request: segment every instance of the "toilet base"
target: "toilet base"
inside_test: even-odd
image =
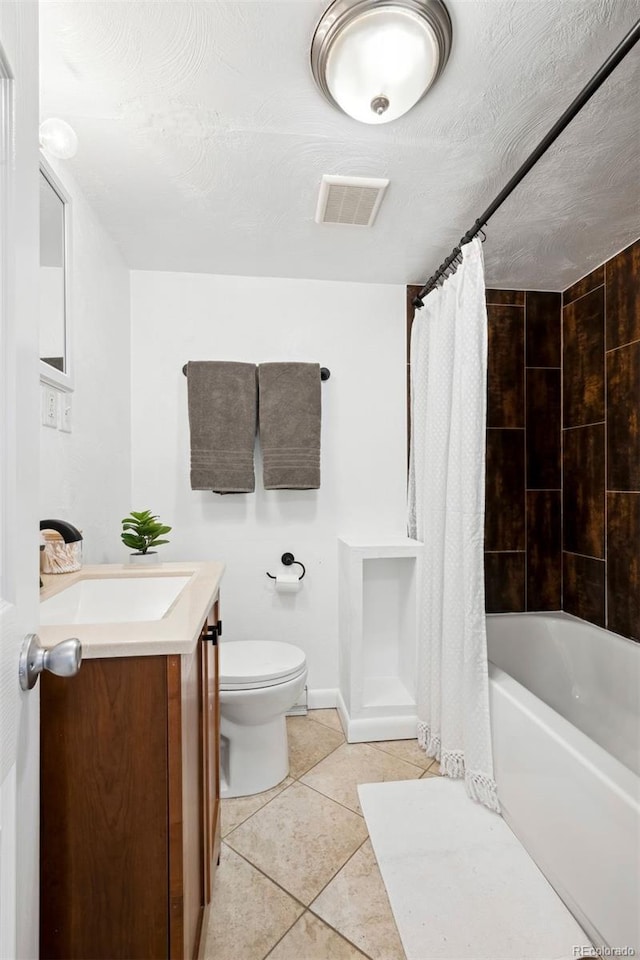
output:
[[[220,795],[222,799],[246,796],[266,791],[284,780],[289,773],[288,743],[285,716],[281,715],[269,721],[254,725],[237,724],[223,715],[220,723],[221,743],[221,774]]]

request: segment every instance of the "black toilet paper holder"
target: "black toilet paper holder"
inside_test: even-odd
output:
[[[289,552],[285,552],[281,557],[281,561],[283,565],[288,566],[295,564],[302,567],[302,573],[298,579],[301,580],[305,576],[306,570],[305,566],[301,562],[296,560],[293,554]],[[274,580],[278,578],[268,572],[265,574],[270,578]]]

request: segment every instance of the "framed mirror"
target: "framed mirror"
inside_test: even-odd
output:
[[[46,162],[41,157],[40,166],[39,202],[40,216],[40,298],[39,333],[40,379],[63,390],[71,391],[73,387],[70,344],[71,314],[70,279],[71,239],[71,202],[60,181]]]

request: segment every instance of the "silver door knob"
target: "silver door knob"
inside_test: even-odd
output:
[[[40,673],[47,671],[60,676],[72,676],[78,673],[82,658],[82,648],[80,640],[76,638],[70,638],[60,642],[55,647],[48,649],[43,648],[37,634],[29,634],[25,639],[20,656],[19,667],[19,674],[20,686],[25,691],[33,688]]]

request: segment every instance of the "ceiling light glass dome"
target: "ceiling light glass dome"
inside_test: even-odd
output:
[[[331,103],[356,120],[372,124],[389,122],[403,115],[422,98],[444,68],[450,52],[452,33],[449,16],[441,0],[336,0],[325,13],[315,31],[311,51],[311,62],[314,78],[325,96]]]

